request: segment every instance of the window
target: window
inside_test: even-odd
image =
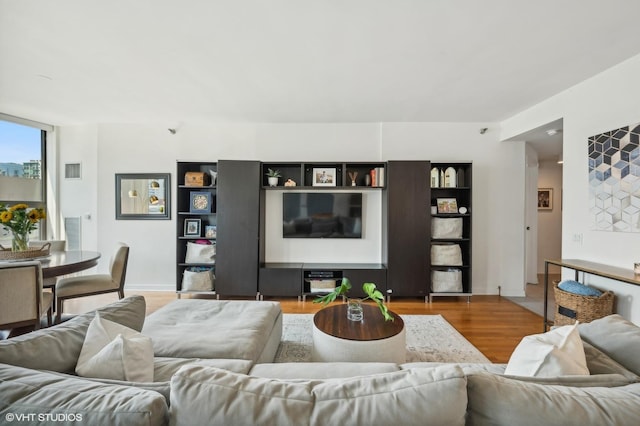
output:
[[[4,116],[0,116],[0,203],[6,204],[25,203],[32,207],[39,207],[46,208],[46,182],[44,178],[46,171],[46,131],[40,128],[16,122],[3,120]],[[31,238],[40,239],[46,235],[46,221],[41,221]],[[9,232],[0,226],[0,238],[6,239]]]

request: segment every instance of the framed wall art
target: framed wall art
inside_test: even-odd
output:
[[[170,219],[170,173],[152,173],[148,174],[132,173],[130,174],[115,174],[116,216],[116,220],[125,220],[130,219],[135,220]]]
[[[538,210],[553,210],[553,188],[538,188]]]

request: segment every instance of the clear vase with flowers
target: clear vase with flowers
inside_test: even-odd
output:
[[[46,218],[46,214],[43,208],[33,208],[24,203],[20,203],[11,206],[0,204],[0,223],[3,227],[11,232],[12,236],[12,251],[16,252],[28,250],[29,235],[32,231],[37,229],[38,222],[42,219]]]

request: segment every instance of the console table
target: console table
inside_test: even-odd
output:
[[[349,278],[353,287],[349,293],[349,297],[365,297],[362,287],[363,282],[374,282],[378,289],[384,293],[387,287],[387,270],[385,265],[374,263],[265,263],[261,265],[259,277],[259,297],[268,296],[297,296],[300,300],[305,301],[307,295],[318,295],[322,294],[311,291],[310,280],[317,279],[336,280],[338,286],[344,276]]]
[[[633,270],[594,262],[576,259],[562,259],[560,260],[545,260],[544,285],[544,303],[543,326],[543,332],[547,332],[547,327],[551,322],[547,320],[548,304],[548,275],[549,265],[556,265],[562,268],[566,268],[574,270],[576,282],[580,273],[594,275],[634,285],[640,285],[640,275],[636,275]]]

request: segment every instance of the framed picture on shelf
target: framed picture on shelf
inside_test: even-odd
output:
[[[437,198],[437,214],[454,214],[458,213],[458,209],[457,202],[456,198]]]
[[[213,225],[214,226],[208,225],[206,225],[205,228],[205,238],[216,238],[217,236],[217,226]]]
[[[192,236],[199,237],[201,233],[201,219],[195,219],[191,218],[189,219],[185,219],[184,224],[184,236],[189,237],[187,236]]]
[[[553,188],[538,188],[538,210],[552,210],[553,206]]]
[[[313,168],[312,181],[312,186],[336,186],[336,168]]]
[[[190,194],[190,205],[189,212],[197,214],[207,214],[211,213],[211,208],[212,200],[211,193],[206,191],[191,191]]]

